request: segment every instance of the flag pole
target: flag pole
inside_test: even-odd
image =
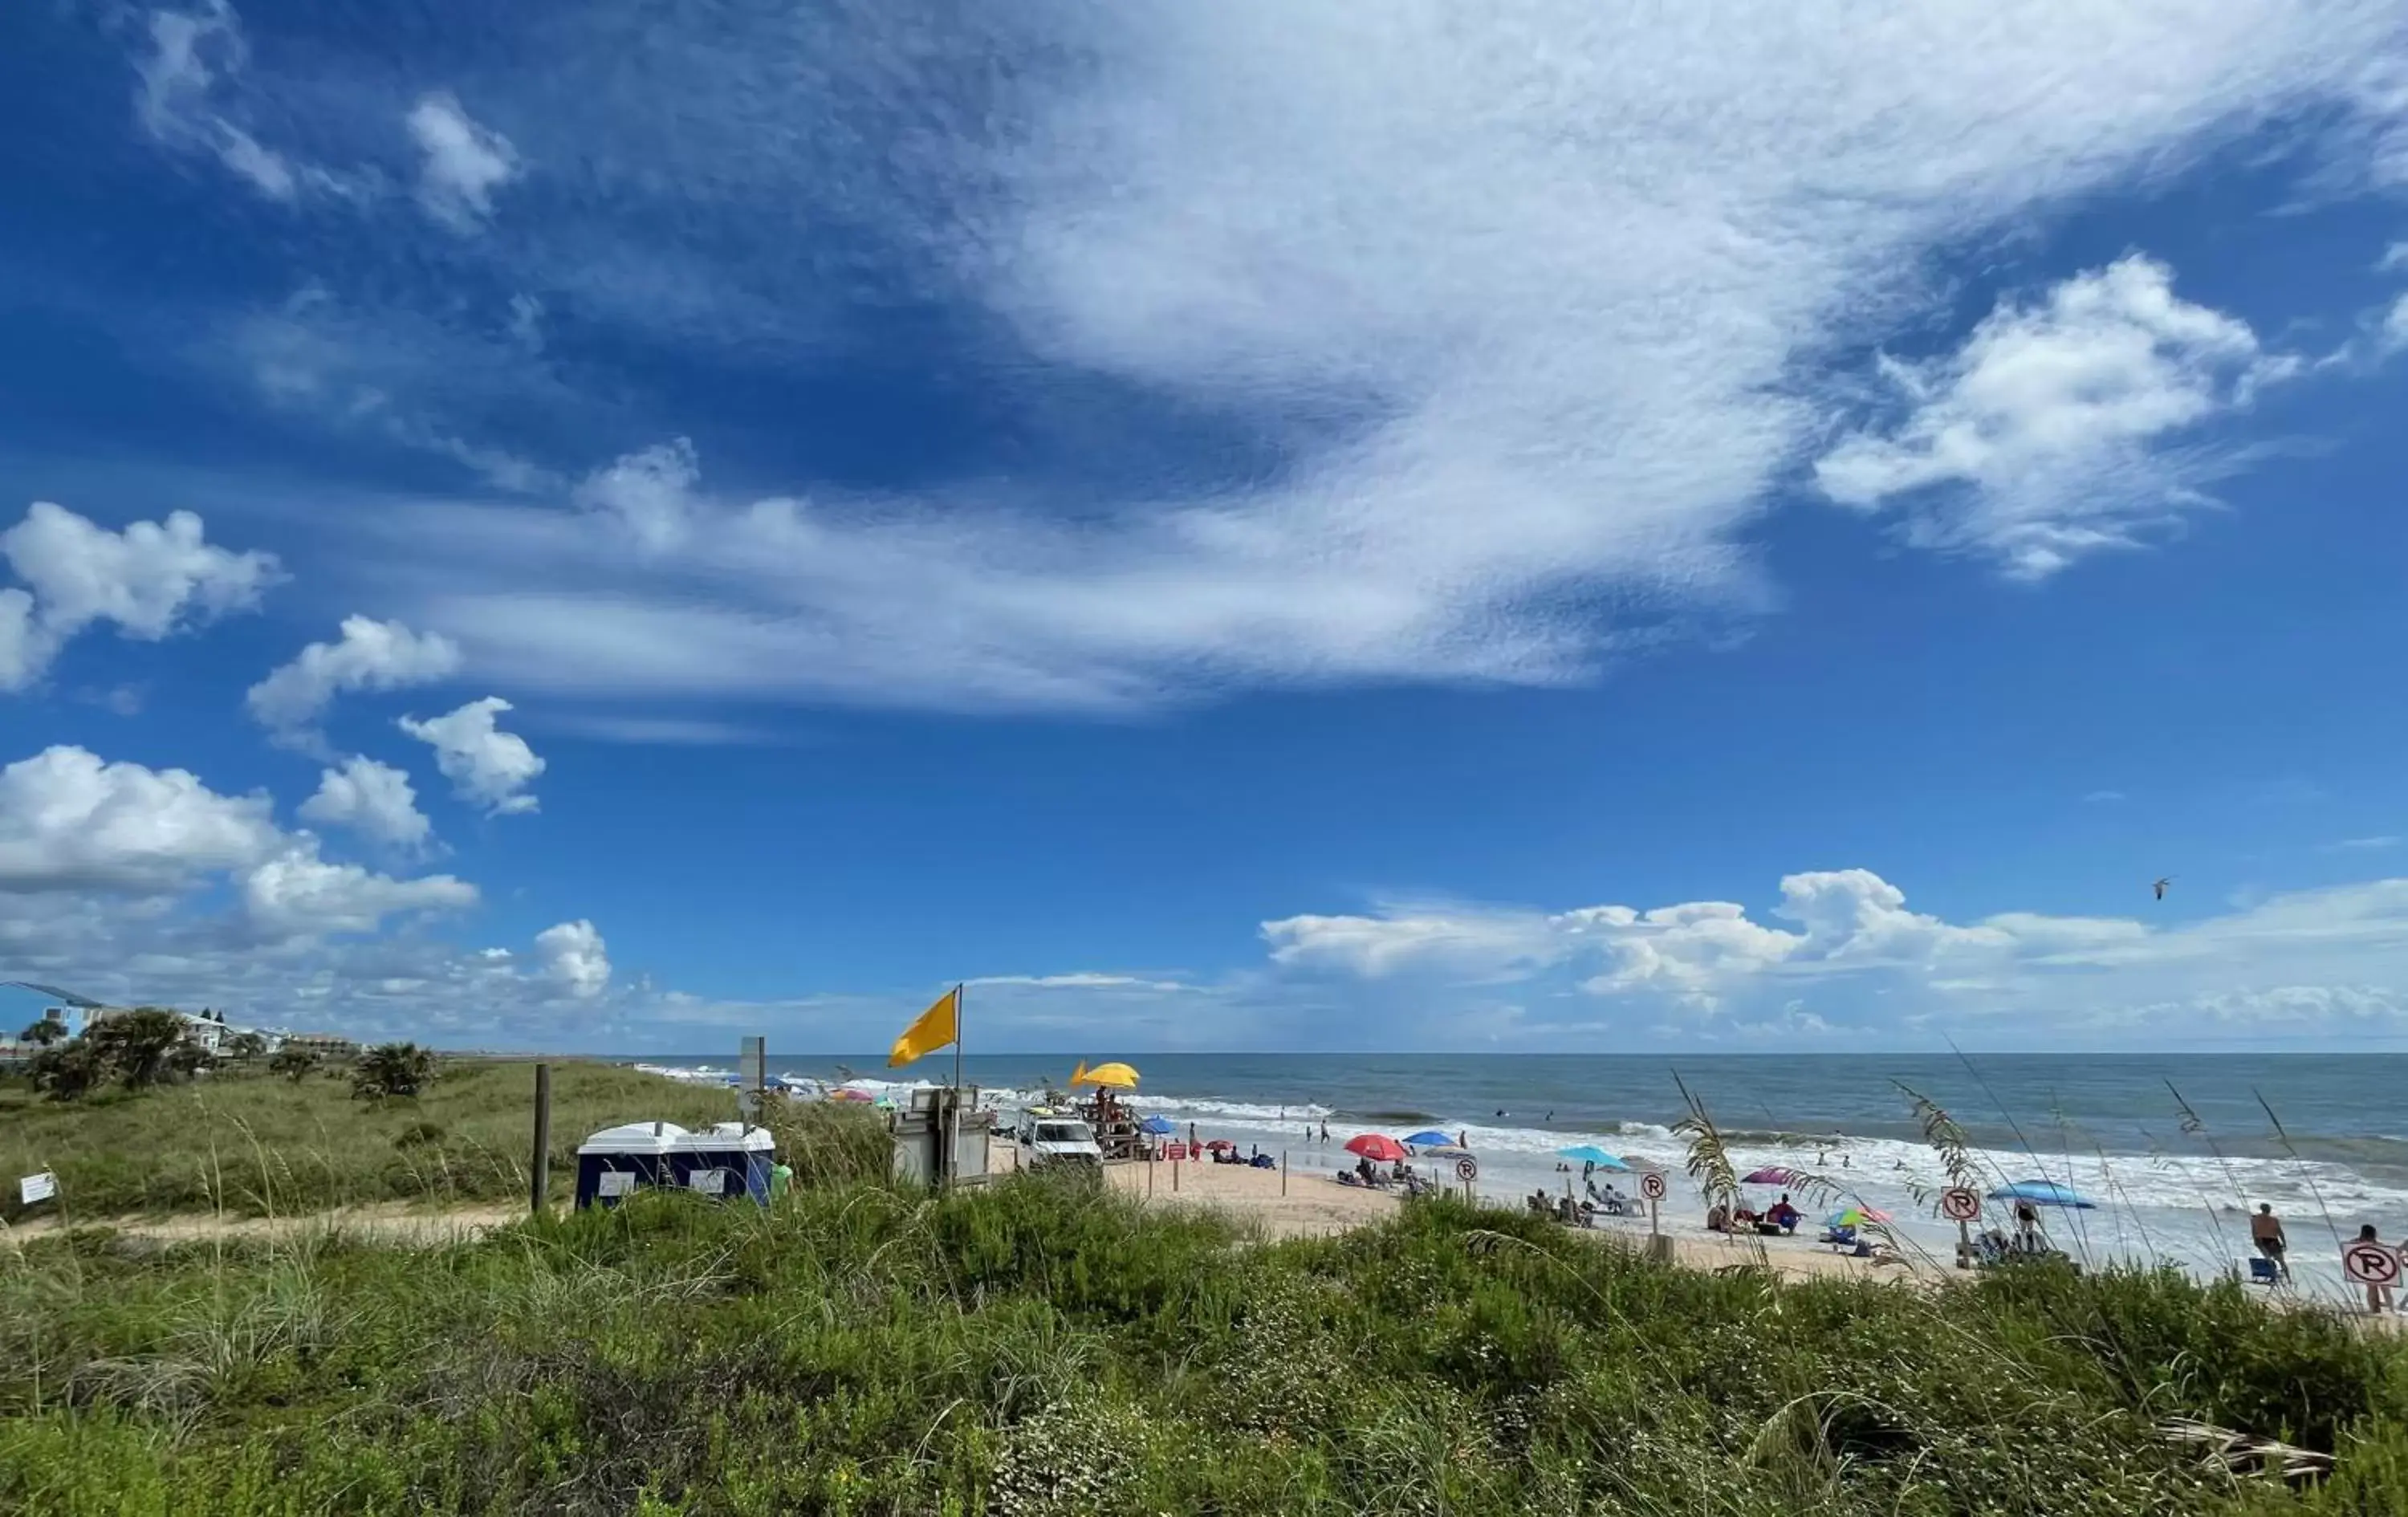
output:
[[[954,994],[955,1035],[953,1040],[955,1065],[951,1109],[951,1132],[948,1147],[949,1172],[946,1178],[948,1191],[957,1187],[959,1169],[958,1147],[960,1129],[959,1115],[962,1083],[962,1039],[961,1025],[967,985],[958,982]]]

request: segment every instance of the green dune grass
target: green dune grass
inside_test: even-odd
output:
[[[314,1073],[297,1083],[263,1072],[229,1072],[137,1094],[110,1090],[67,1104],[44,1100],[23,1088],[0,1091],[0,1221],[22,1216],[13,1178],[46,1168],[58,1174],[67,1214],[95,1219],[125,1214],[213,1211],[236,1215],[282,1215],[379,1201],[496,1201],[526,1196],[532,1145],[532,1065],[509,1062],[449,1063],[421,1097],[381,1102],[356,1101],[341,1077]],[[590,1132],[620,1123],[657,1118],[691,1126],[735,1118],[734,1094],[601,1064],[566,1063],[554,1066],[551,1152],[553,1194],[565,1198],[572,1180],[575,1146]]]
[[[419,1252],[334,1237],[156,1252],[94,1229],[0,1256],[0,1510],[50,1513],[2391,1513],[2408,1510],[2408,1358],[2397,1340],[2176,1277],[2016,1270],[1942,1291],[1660,1268],[1528,1220],[1433,1202],[1350,1237],[1268,1243],[1196,1215],[1145,1211],[1110,1194],[1033,1177],[941,1200],[885,1186],[880,1134],[854,1114],[819,1112],[796,1141],[815,1153],[810,1182],[770,1210],[672,1195]],[[2214,1468],[2158,1430],[2179,1416],[2338,1456],[2331,1478],[2306,1488]]]

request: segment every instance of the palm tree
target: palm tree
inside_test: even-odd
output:
[[[307,1049],[288,1043],[278,1051],[270,1062],[270,1072],[284,1077],[297,1084],[318,1066],[319,1059]]]
[[[142,1089],[156,1082],[169,1067],[169,1055],[184,1038],[184,1022],[176,1012],[161,1008],[144,1007],[109,1016],[90,1025],[82,1038],[103,1068],[130,1089]]]
[[[352,1078],[353,1095],[358,1098],[414,1097],[434,1076],[434,1055],[412,1043],[398,1042],[379,1045],[363,1052],[354,1068]]]

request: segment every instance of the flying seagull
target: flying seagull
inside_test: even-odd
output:
[[[2155,898],[2158,900],[2164,899],[2168,887],[2172,881],[2173,877],[2163,877],[2154,881],[2153,886]]]

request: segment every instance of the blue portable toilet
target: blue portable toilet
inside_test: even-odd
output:
[[[764,1206],[769,1203],[775,1140],[767,1128],[738,1123],[722,1123],[704,1132],[683,1134],[667,1155],[676,1179],[666,1181],[706,1195],[730,1199],[744,1195]]]
[[[655,1122],[628,1123],[598,1131],[580,1143],[574,1206],[580,1210],[596,1204],[612,1206],[640,1186],[681,1184],[674,1164],[679,1146],[694,1136],[679,1124]]]

